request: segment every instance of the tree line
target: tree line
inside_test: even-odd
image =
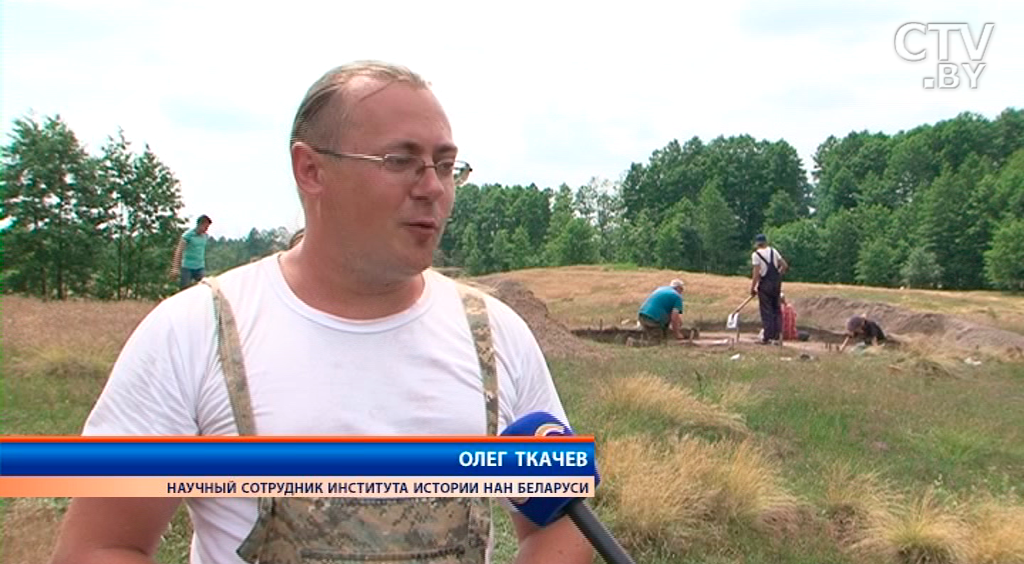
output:
[[[89,296],[118,299],[164,295],[172,285],[166,273],[171,253],[185,222],[179,215],[182,204],[178,181],[147,145],[136,153],[122,131],[108,138],[99,155],[90,155],[59,115],[38,120],[28,117],[14,120],[10,142],[0,152],[3,205],[3,284],[5,292],[21,292],[48,298],[65,299],[71,296]]]
[[[234,238],[222,237],[213,237],[208,241],[206,260],[207,271],[213,274],[220,273],[239,265],[244,264],[282,250],[286,249],[293,233],[284,227],[269,229],[258,229],[253,227],[245,237]]]
[[[792,264],[787,280],[814,282],[963,289],[1024,289],[1024,112],[1010,107],[993,120],[971,113],[893,134],[863,131],[826,139],[816,150],[810,176],[790,143],[755,139],[748,135],[671,142],[653,152],[646,163],[633,163],[617,180],[594,178],[580,187],[539,188],[535,185],[468,184],[458,188],[453,212],[434,260],[437,266],[459,266],[474,275],[533,267],[612,263],[721,274],[748,274],[752,238],[764,231]],[[121,130],[109,137],[97,156],[89,154],[60,116],[15,119],[8,144],[0,148],[4,290],[58,299],[81,295],[106,299],[159,298],[176,290],[166,271],[177,239],[191,225],[183,216],[179,181],[146,144],[137,152]],[[252,229],[246,237],[210,239],[207,270],[213,274],[285,248],[291,234],[285,228]]]
[[[89,297],[104,299],[156,299],[176,291],[176,282],[168,274],[172,254],[180,236],[192,225],[182,215],[181,183],[147,144],[137,151],[121,129],[107,139],[98,154],[90,154],[59,115],[38,119],[31,115],[14,120],[9,142],[0,149],[0,180],[3,253],[3,292],[18,292],[50,299]],[[284,228],[261,230],[253,229],[247,237],[237,239],[217,238],[209,242],[207,270],[216,273],[284,248],[289,236]]]
[[[564,184],[555,190],[535,186],[465,185],[458,189],[454,211],[436,260],[440,265],[463,266],[471,275],[521,268],[609,262],[729,275],[749,273],[750,248],[755,234],[764,232],[792,264],[786,279],[811,282],[960,289],[995,288],[1024,291],[1024,111],[1009,108],[992,121],[972,112],[893,134],[860,131],[826,139],[817,149],[809,179],[795,149],[785,141],[756,140],[748,135],[671,142],[652,153],[647,163],[634,163],[615,181],[595,178],[575,190]]]

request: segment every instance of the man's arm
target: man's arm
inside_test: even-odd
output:
[[[180,503],[180,498],[75,498],[71,502],[60,531],[51,564],[152,564],[162,536]]]
[[[760,265],[754,265],[752,274],[751,295],[756,295],[759,283],[761,277],[760,270]]]
[[[843,352],[847,345],[851,336],[849,335],[851,334],[847,334],[845,337],[843,342],[839,349],[839,352]]]
[[[519,513],[511,513],[513,523],[519,543],[519,549],[514,564],[592,564],[594,557],[594,550],[569,517],[565,516],[544,528],[539,528]]]
[[[779,270],[780,274],[784,274],[788,271],[789,267],[788,263],[781,254],[778,254]]]
[[[676,339],[680,340],[684,339],[681,329],[682,321],[680,312],[676,309],[672,309],[670,313],[670,326]]]

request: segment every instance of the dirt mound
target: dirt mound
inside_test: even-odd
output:
[[[508,305],[520,315],[531,329],[545,354],[549,356],[566,356],[592,353],[595,349],[585,341],[577,337],[563,324],[550,316],[547,306],[525,286],[519,282],[499,277],[484,277],[473,280],[474,284]]]
[[[797,311],[799,324],[810,322],[822,329],[843,333],[848,317],[857,314],[864,314],[878,322],[886,333],[891,333],[895,336],[925,336],[966,351],[985,351],[1015,358],[1024,355],[1024,335],[967,321],[956,317],[943,314],[916,312],[881,303],[855,301],[833,296],[810,298],[796,298],[791,301]]]

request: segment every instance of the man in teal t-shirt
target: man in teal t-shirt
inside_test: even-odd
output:
[[[668,328],[671,328],[675,337],[680,340],[684,339],[681,330],[681,316],[684,307],[682,295],[684,285],[681,280],[675,279],[667,286],[660,287],[653,291],[643,304],[638,313],[638,320],[648,337],[655,337],[659,340],[666,339]]]
[[[205,259],[206,245],[209,238],[207,231],[212,221],[208,216],[202,215],[197,220],[196,227],[189,230],[183,235],[175,251],[172,263],[172,276],[178,277],[178,272],[180,268],[179,287],[183,289],[201,280],[205,273]]]

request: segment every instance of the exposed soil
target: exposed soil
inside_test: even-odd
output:
[[[550,316],[547,306],[522,283],[500,277],[492,276],[474,280],[483,289],[509,306],[521,316],[533,332],[546,356],[554,356],[559,357],[598,354],[596,347],[574,335],[567,326]]]
[[[641,329],[630,326],[624,327],[607,327],[576,329],[570,331],[576,336],[582,338],[604,343],[634,346],[643,346],[648,344]],[[686,337],[697,343],[701,341],[700,331],[693,328],[686,328],[682,331]]]
[[[793,304],[798,313],[798,325],[811,325],[834,332],[842,332],[848,317],[857,314],[865,314],[879,324],[887,334],[898,340],[902,337],[926,337],[947,346],[951,346],[966,352],[986,352],[1012,358],[1021,358],[1024,354],[1024,335],[968,321],[944,314],[915,312],[880,303],[855,301],[833,296],[794,299]]]
[[[859,540],[860,531],[863,526],[862,521],[853,509],[846,507],[840,507],[831,512],[828,517],[826,529],[827,533],[836,543],[840,547],[847,548]]]

